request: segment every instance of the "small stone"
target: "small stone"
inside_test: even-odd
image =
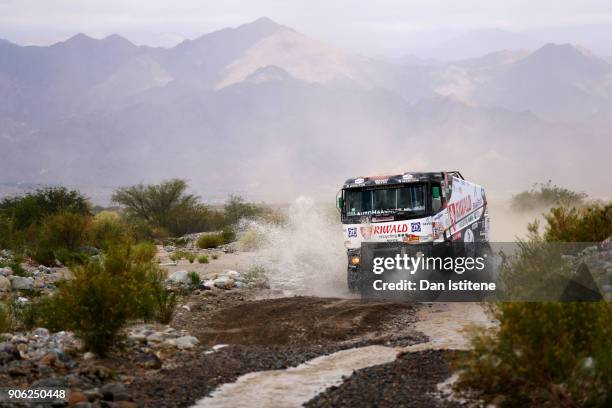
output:
[[[84,352],[83,359],[86,360],[91,360],[96,358],[96,355],[94,353],[90,352],[86,352],[85,354]]]
[[[227,270],[223,272],[225,273],[224,274],[229,277],[235,279],[240,277],[242,275],[238,272],[233,270]]]
[[[28,277],[24,277],[11,275],[9,278],[12,286],[14,290],[32,290],[34,286],[34,281],[32,278]]]
[[[94,388],[83,391],[83,393],[87,398],[88,401],[93,402],[97,400],[99,400],[103,398],[103,396],[98,388]]]
[[[37,336],[43,338],[48,338],[50,334],[49,330],[45,328],[38,328],[32,331],[32,335]]]
[[[183,349],[191,349],[195,347],[199,342],[199,341],[196,337],[192,336],[184,336],[174,339],[174,343],[176,347],[182,350]]]
[[[223,276],[214,280],[214,285],[219,288],[224,289],[229,289],[235,286],[235,281],[229,277],[225,276]]]
[[[0,268],[0,275],[4,277],[7,277],[13,274],[13,272],[11,268],[9,267],[2,267],[4,268]]]
[[[165,337],[164,333],[158,332],[154,332],[154,333],[146,337],[148,343],[160,343],[164,341],[166,337]]]
[[[129,394],[128,396],[125,386],[121,383],[117,382],[113,382],[104,385],[100,390],[100,391],[103,396],[104,400],[111,401],[125,401],[129,400]]]
[[[86,396],[82,393],[77,391],[73,391],[69,393],[68,405],[71,406],[81,402],[87,402],[88,400]]]
[[[45,365],[50,366],[54,365],[57,359],[57,358],[56,354],[52,353],[47,353],[40,361],[41,363]]]
[[[188,271],[184,270],[178,270],[180,271],[176,271],[169,276],[167,280],[173,283],[182,284],[188,284],[190,281],[188,274]]]
[[[2,275],[0,275],[0,292],[10,292],[12,288],[12,287],[11,283],[9,279]]]
[[[161,360],[153,353],[144,353],[137,356],[135,360],[138,365],[144,368],[149,369],[157,369],[161,368],[162,364]]]

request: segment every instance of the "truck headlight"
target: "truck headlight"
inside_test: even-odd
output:
[[[356,266],[358,266],[360,264],[360,260],[359,256],[352,256],[350,261],[351,265]]]

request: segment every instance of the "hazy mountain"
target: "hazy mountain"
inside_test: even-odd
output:
[[[499,29],[483,29],[477,30],[469,31],[442,43],[427,49],[421,49],[414,51],[417,56],[423,58],[431,58],[444,61],[454,61],[479,57],[483,55],[502,50],[514,51],[521,50],[534,50],[544,44],[540,41],[528,36]]]
[[[611,111],[612,93],[612,66],[603,60],[591,55],[569,44],[560,45],[548,44],[528,56],[510,65],[486,86],[479,89],[478,99],[484,104],[504,107],[515,110],[529,110],[551,120],[589,120],[606,115]]]
[[[564,174],[565,179],[578,185],[587,178],[592,185],[602,182],[591,174],[604,174],[597,164],[605,160],[608,126],[610,65],[572,46],[547,45],[533,52],[499,48],[496,52],[450,63],[417,63],[414,59],[393,62],[359,56],[313,39],[263,17],[249,24],[217,31],[166,49],[137,46],[115,34],[99,41],[81,34],[48,47],[24,47],[0,41],[0,181],[108,186],[177,177],[188,178],[202,193],[240,191],[259,198],[285,199],[301,192],[332,194],[342,180],[352,175],[418,169],[460,168],[477,180],[500,189],[527,187],[537,180],[558,179],[554,174]],[[507,171],[513,174],[514,185],[498,182]],[[554,157],[540,153],[552,145],[559,149]]]

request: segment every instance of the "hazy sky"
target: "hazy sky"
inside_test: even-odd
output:
[[[612,55],[612,2],[604,0],[563,1],[555,0],[403,0],[210,0],[0,0],[0,37],[22,44],[48,44],[62,40],[80,31],[99,38],[112,33],[118,33],[138,44],[171,46],[185,38],[192,38],[224,27],[240,25],[264,15],[308,35],[363,54],[404,54],[431,44],[439,43],[470,30],[497,28],[524,34],[542,41],[571,42],[586,46],[601,54]]]

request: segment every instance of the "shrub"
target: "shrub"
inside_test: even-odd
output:
[[[135,261],[143,263],[150,262],[154,259],[157,252],[157,247],[154,243],[148,242],[141,242],[132,246],[132,255]]]
[[[197,244],[199,248],[206,249],[216,248],[221,245],[225,243],[223,236],[219,233],[208,233],[206,234],[202,234],[198,239]]]
[[[0,201],[0,218],[4,217],[11,220],[13,227],[17,230],[24,230],[30,226],[39,223],[48,216],[60,213],[68,213],[77,214],[85,216],[91,216],[91,207],[89,202],[86,197],[76,190],[68,190],[63,187],[50,187],[48,188],[42,188],[19,197],[6,198]]]
[[[198,257],[198,262],[201,264],[205,264],[209,263],[209,259],[207,255],[202,255]]]
[[[188,274],[189,281],[190,281],[189,285],[193,290],[193,288],[197,288],[200,284],[201,283],[201,279],[198,273],[194,271],[190,271]]]
[[[25,269],[21,266],[20,261],[19,259],[13,259],[13,260],[2,262],[0,262],[0,268],[9,267],[12,271],[14,275],[21,276],[29,276]]]
[[[4,301],[0,303],[0,333],[4,333],[11,332],[13,328],[14,324],[12,310],[11,306],[8,302]]]
[[[515,211],[529,211],[558,206],[580,206],[584,201],[587,195],[583,193],[575,192],[565,188],[553,185],[551,179],[546,183],[536,183],[532,189],[521,193],[512,197],[511,202],[511,208]]]
[[[222,226],[224,221],[223,214],[218,211],[214,211],[199,202],[199,197],[187,193],[187,184],[184,180],[172,179],[153,185],[145,185],[141,184],[129,187],[121,188],[115,191],[112,198],[114,202],[123,206],[129,218],[139,220],[147,225],[158,235],[163,231],[174,236],[179,236],[188,233],[216,229]]]
[[[185,257],[189,262],[190,263],[194,263],[195,259],[196,259],[196,255],[194,253],[188,252],[187,252],[185,256]]]
[[[160,314],[156,307],[163,288],[163,274],[156,265],[139,257],[130,246],[112,247],[107,255],[90,261],[85,265],[74,268],[74,278],[59,288],[55,296],[48,299],[50,303],[44,306],[64,317],[59,324],[65,330],[72,330],[83,342],[85,348],[103,355],[118,341],[120,331],[130,319],[141,319],[150,320]]]
[[[157,291],[155,291],[156,313],[155,317],[157,321],[163,324],[169,324],[173,317],[178,301],[178,295],[173,291],[167,289],[162,286],[159,286]]]
[[[103,211],[95,215],[90,230],[90,238],[91,242],[94,246],[103,250],[107,250],[110,246],[122,244],[126,244],[131,241],[131,235],[128,225],[121,217],[118,213],[109,211]]]
[[[229,243],[235,240],[236,238],[236,234],[232,228],[227,227],[221,232],[221,236],[224,244]]]
[[[42,244],[52,248],[65,248],[69,250],[75,250],[84,244],[87,240],[91,221],[89,216],[73,213],[64,212],[52,215],[43,220],[40,233]]]
[[[604,406],[604,402],[612,389],[612,359],[609,354],[612,344],[612,306],[604,302],[500,303],[497,316],[500,321],[499,329],[491,333],[477,332],[472,339],[473,349],[457,364],[462,371],[458,385],[463,388],[480,390],[487,396],[503,395],[505,399],[503,406],[524,406],[528,403],[535,406],[548,401],[556,406]]]
[[[213,260],[219,259],[217,258],[219,257],[218,254],[212,254],[211,256]]]
[[[563,207],[550,209],[549,213],[544,215],[547,225],[544,232],[544,237],[547,241],[554,242],[599,242],[611,236],[612,236],[612,203],[605,204],[597,203],[593,203],[579,208],[572,207],[572,208]]]
[[[262,232],[262,231],[256,228],[249,228],[240,234],[238,241],[238,247],[244,251],[250,251],[258,249],[266,242],[266,238]]]
[[[487,399],[502,395],[502,406],[578,406],[599,407],[608,406],[612,398],[612,338],[612,304],[605,302],[531,302],[517,303],[509,302],[498,304],[496,312],[500,325],[496,330],[476,332],[472,339],[472,350],[457,361],[457,367],[461,369],[458,385],[460,389],[477,390]],[[548,223],[543,236],[539,236],[537,223],[531,223],[529,241],[519,243],[518,253],[500,268],[504,283],[512,289],[525,290],[545,284],[551,286],[550,270],[563,270],[563,265],[552,265],[562,261],[560,254],[550,253],[560,246],[547,244],[551,241],[564,240],[570,242],[599,239],[608,236],[612,222],[609,213],[609,205],[596,205],[581,209],[552,209],[545,217]],[[594,230],[594,225],[601,234]]]

